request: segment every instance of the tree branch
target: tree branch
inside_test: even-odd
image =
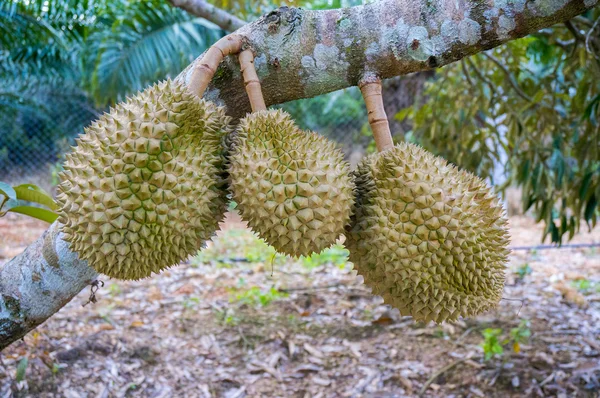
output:
[[[500,60],[489,54],[483,51],[483,55],[497,65],[503,72],[509,81],[511,85],[517,94],[518,95],[528,102],[533,102],[532,98],[527,95],[521,88],[518,84],[514,77],[508,69],[502,64]]]
[[[358,84],[365,75],[370,74],[383,78],[439,67],[571,18],[595,6],[599,0],[515,0],[511,2],[500,2],[501,8],[493,6],[494,2],[441,0],[383,0],[375,3],[339,10],[315,11],[281,8],[236,31],[253,50],[256,56],[254,62],[267,105],[311,97]],[[96,273],[69,250],[59,233],[60,224],[55,223],[41,238],[0,269],[0,349],[19,339],[65,305],[75,295],[94,280]],[[239,117],[251,110],[236,57],[228,57],[218,69],[204,97],[226,105],[230,115]],[[193,71],[202,64],[198,58],[176,78],[189,84]],[[173,0],[173,4],[184,4],[192,1]]]
[[[0,268],[0,351],[32,330],[63,307],[76,295],[99,275],[83,261],[78,260],[77,256],[68,249],[67,243],[60,238],[60,223],[54,223],[39,239],[32,244],[22,253]]]
[[[356,85],[365,73],[373,73],[383,79],[442,66],[572,18],[595,6],[599,0],[517,0],[513,2],[501,2],[498,8],[494,2],[437,0],[430,1],[418,0],[382,0],[369,4],[343,9],[319,11],[282,7],[241,28],[236,33],[246,38],[256,55],[255,63],[267,106],[302,98],[308,98]],[[226,105],[231,116],[243,117],[250,108],[241,77],[237,60],[231,57],[222,64],[206,94],[207,98]],[[187,82],[189,68],[178,77]]]
[[[167,0],[175,7],[180,8],[195,16],[203,18],[215,24],[224,30],[230,32],[237,30],[246,24],[246,22],[222,9],[216,7],[203,0]]]

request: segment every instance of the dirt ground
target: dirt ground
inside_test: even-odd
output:
[[[102,278],[104,285],[97,293],[98,302],[85,305],[91,295],[88,288],[42,326],[0,354],[0,397],[192,397],[411,397],[420,395],[434,397],[598,397],[600,389],[600,248],[521,250],[512,253],[504,298],[496,310],[476,318],[440,325],[416,323],[409,317],[401,317],[372,295],[353,273],[341,245],[309,259],[291,260],[278,255],[248,232],[234,215],[230,215],[224,229],[199,256],[150,280],[128,283]],[[9,260],[44,231],[44,224],[13,216],[0,220],[0,264]],[[510,218],[513,246],[538,245],[542,229],[523,216]],[[600,243],[600,227],[591,233],[580,233],[573,242]]]

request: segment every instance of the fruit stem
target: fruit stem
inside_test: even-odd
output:
[[[386,113],[383,104],[381,79],[372,76],[363,79],[359,84],[366,106],[368,114],[368,120],[372,130],[378,152],[382,152],[394,146]]]
[[[236,34],[231,34],[224,37],[219,40],[207,50],[202,58],[193,69],[188,87],[190,91],[200,97],[202,97],[208,85],[212,79],[219,65],[225,56],[240,52],[242,45],[242,37]]]
[[[251,104],[252,112],[256,112],[267,109],[264,100],[259,79],[254,64],[254,55],[251,49],[246,49],[239,54],[239,59],[241,70],[245,85],[245,88]]]

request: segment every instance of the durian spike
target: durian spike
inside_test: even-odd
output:
[[[242,45],[242,37],[235,34],[231,34],[222,38],[209,48],[201,59],[196,65],[192,72],[188,88],[191,92],[201,98],[212,79],[219,65],[225,56],[240,52]]]
[[[252,112],[258,112],[267,109],[265,103],[262,93],[261,86],[254,64],[254,55],[251,49],[246,49],[240,53],[239,60],[246,90],[250,101]]]
[[[371,75],[364,78],[359,84],[359,86],[365,102],[368,114],[368,120],[371,127],[372,131],[378,151],[381,152],[394,147],[388,120],[383,104],[382,93],[382,87],[380,79]]]

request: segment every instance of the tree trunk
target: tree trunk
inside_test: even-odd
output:
[[[236,31],[256,53],[255,63],[267,105],[276,104],[302,98],[307,98],[355,85],[366,75],[373,74],[385,78],[436,68],[574,17],[595,6],[599,0],[515,0],[511,2],[484,2],[477,0],[454,1],[450,0],[384,0],[374,3],[345,9],[322,11],[310,11],[283,7]],[[65,305],[82,289],[94,280],[96,273],[68,249],[67,245],[60,237],[60,225],[56,223],[22,254],[16,257],[0,269],[0,349],[19,339]],[[227,106],[230,115],[240,117],[250,110],[236,57],[229,57],[221,65],[204,97]],[[192,70],[198,63],[198,58],[176,78],[188,84]]]

